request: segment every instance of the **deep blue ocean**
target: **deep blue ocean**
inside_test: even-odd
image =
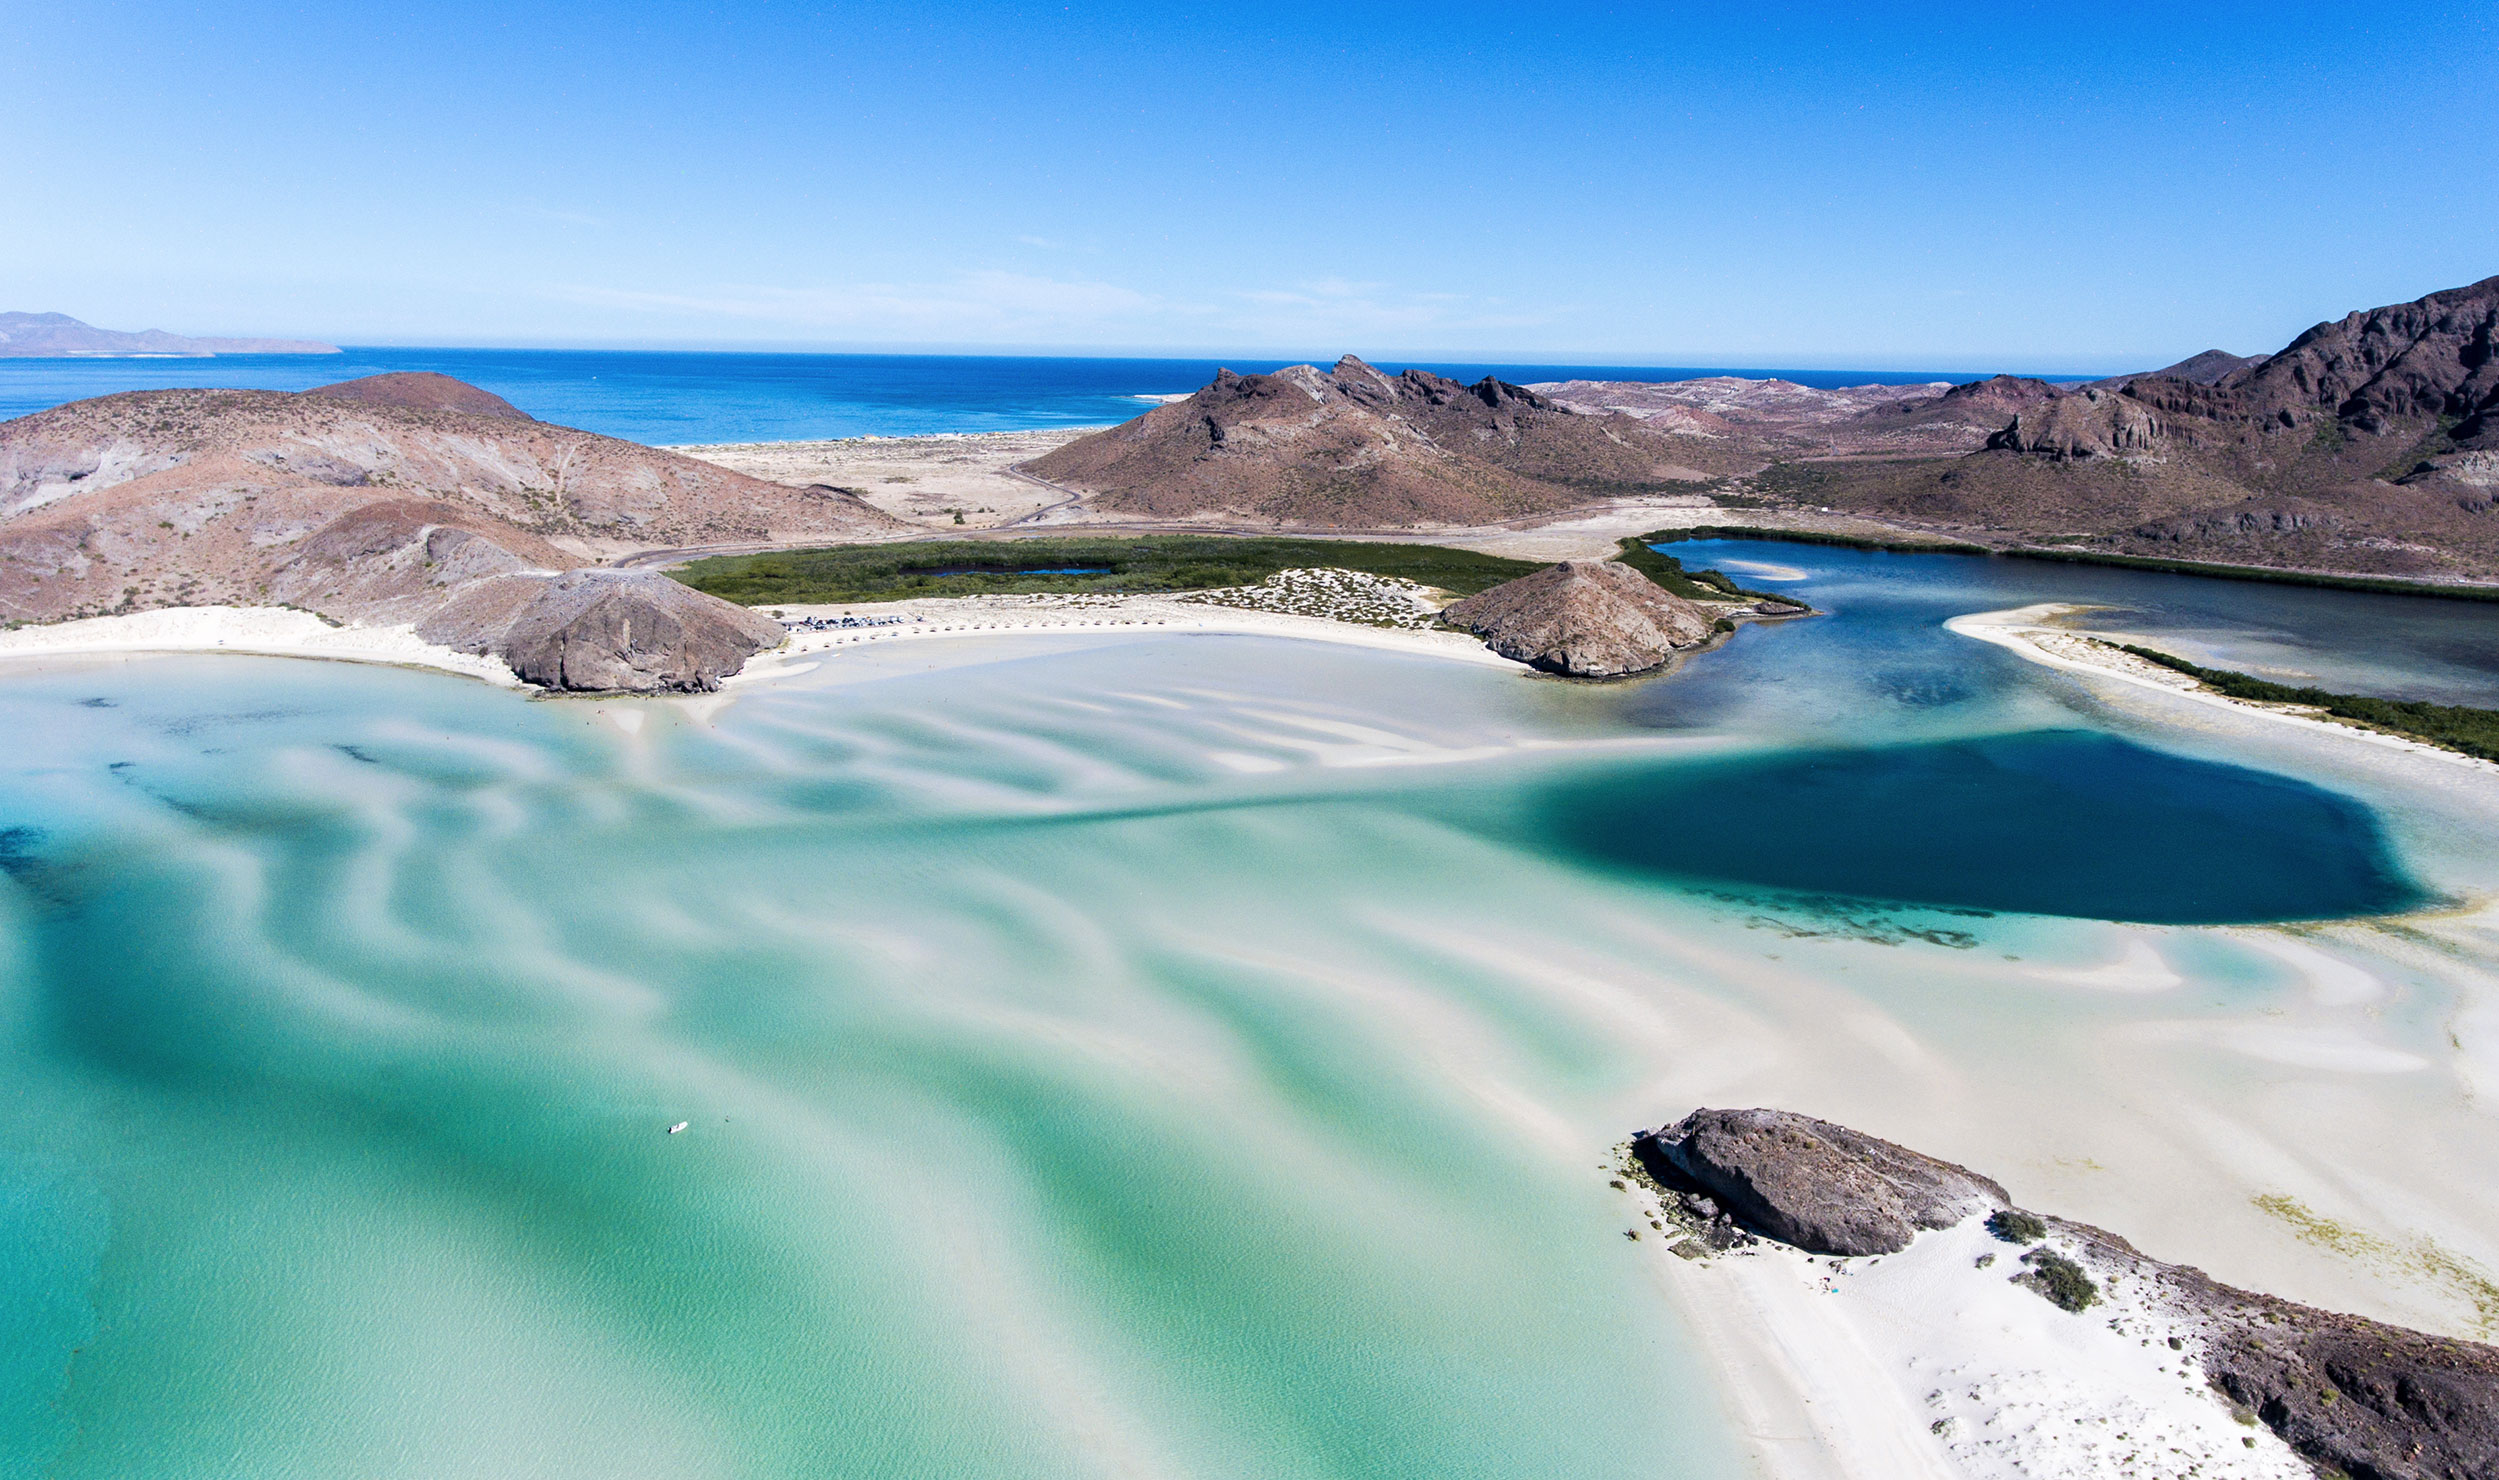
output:
[[[1278,369],[1292,361],[578,350],[351,347],[341,356],[225,356],[197,359],[0,359],[0,421],[97,395],[171,387],[234,387],[291,391],[391,371],[436,371],[493,391],[540,419],[649,444],[668,445],[993,431],[1120,422],[1146,409],[1140,397],[1194,391],[1225,366],[1244,373]],[[1961,372],[1498,364],[1490,362],[1420,366],[1471,382],[1489,373],[1517,383],[1575,379],[1669,380],[1711,375],[1776,376],[1817,387],[1982,378]],[[1410,362],[1383,360],[1393,374]]]

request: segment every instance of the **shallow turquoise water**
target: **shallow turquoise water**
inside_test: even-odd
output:
[[[2065,680],[1901,616],[1886,640],[1846,611],[1742,638],[1670,680],[1594,690],[1420,660],[1238,638],[926,645],[750,691],[709,723],[665,705],[529,702],[446,677],[237,657],[63,666],[0,678],[0,1069],[11,1131],[0,1157],[0,1474],[252,1476],[1725,1476],[1741,1463],[1706,1381],[1598,1169],[1616,1139],[1736,1080],[1721,1040],[1787,978],[1855,972],[1933,1042],[2060,1041],[2054,1025],[2123,1015],[1991,986],[1979,962],[2090,963],[2109,931],[2086,916],[2232,920],[2385,908],[2404,892],[2490,885],[2349,793],[2244,768],[2097,710]],[[2230,936],[2181,936],[2168,950],[2210,1013],[2278,1011],[2283,972]],[[1959,838],[1969,857],[1921,860],[1866,824],[1866,808]],[[1955,834],[1919,799],[1974,765],[1987,774]],[[2167,808],[2202,796],[2221,811],[2182,833]],[[2123,841],[2083,858],[2066,845],[2095,826]],[[2093,1083],[2014,1063],[2027,1088]]]

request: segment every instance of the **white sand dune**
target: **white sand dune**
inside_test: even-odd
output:
[[[1923,1235],[1899,1255],[1828,1259],[1770,1244],[1687,1263],[1652,1234],[1660,1276],[1717,1358],[1733,1417],[1776,1480],[2067,1480],[2194,1474],[2201,1480],[2312,1480],[2314,1472],[2270,1430],[2238,1419],[2200,1373],[2195,1332],[2124,1285],[2103,1289],[2102,1303],[2077,1315],[2012,1282],[2019,1254],[1972,1219],[1955,1228]]]

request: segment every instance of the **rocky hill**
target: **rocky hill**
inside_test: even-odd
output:
[[[1972,454],[1946,462],[1845,466],[1792,464],[1764,481],[1802,502],[1983,532],[2058,537],[2085,548],[2199,560],[2470,579],[2499,576],[2499,281],[2494,279],[2317,325],[2271,356],[2244,359],[2212,351],[2164,371],[2063,389],[2019,408]]]
[[[1727,451],[1705,438],[1658,430],[1629,415],[1578,410],[1532,391],[1491,378],[1469,385],[1414,369],[1392,377],[1349,355],[1327,372],[1305,365],[1257,376],[1223,372],[1203,390],[1112,429],[1078,440],[1026,466],[1037,476],[1091,493],[1096,507],[1116,512],[1178,518],[1218,512],[1317,527],[1484,523],[1583,504],[1605,496],[1673,488],[1729,465]]]
[[[0,312],[0,358],[71,357],[207,357],[223,354],[340,354],[339,347],[317,341],[237,338],[195,338],[154,330],[127,332],[98,329],[67,315],[56,313]]]
[[[1704,645],[1715,635],[1715,614],[1658,586],[1642,573],[1618,561],[1565,561],[1479,592],[1444,609],[1440,617],[1447,625],[1479,635],[1494,652],[1548,672],[1583,678],[1615,678],[1648,671],[1670,662],[1678,652]]]
[[[448,411],[527,422],[536,419],[500,396],[437,372],[392,372],[316,387],[301,394],[416,410]]]
[[[0,620],[39,621],[177,605],[286,603],[339,619],[416,623],[422,636],[470,651],[501,653],[533,681],[588,687],[706,687],[779,632],[772,624],[655,575],[581,570],[619,552],[705,542],[869,539],[905,527],[847,494],[767,483],[675,454],[532,420],[488,393],[436,376],[386,376],[306,394],[221,390],[144,391],[69,404],[0,425]],[[595,657],[602,631],[624,645]]]

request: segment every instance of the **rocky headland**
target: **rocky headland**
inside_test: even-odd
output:
[[[1845,1261],[1917,1255],[1921,1239],[1983,1224],[2010,1267],[1995,1267],[1992,1253],[1921,1275],[1930,1304],[1950,1282],[2012,1282],[2080,1321],[2095,1307],[2156,1364],[2199,1379],[2220,1403],[2275,1435],[2320,1474],[2364,1480],[2484,1480],[2499,1472],[2499,1350],[2224,1286],[2197,1270],[2152,1259],[2107,1230],[2016,1208],[2002,1186],[1980,1174],[1833,1123],[1778,1110],[1702,1109],[1634,1139],[1629,1170],[1655,1198],[1656,1222],[1685,1258],[1709,1259],[1762,1240]]]
[[[672,453],[536,421],[497,396],[440,375],[389,375],[298,393],[213,390],[140,392],[76,402],[0,425],[0,621],[43,622],[180,607],[289,605],[341,622],[413,625],[420,636],[462,652],[499,655],[527,680],[560,689],[706,689],[781,636],[777,625],[649,571],[588,571],[617,553],[712,541],[834,541],[887,536],[905,527],[848,494],[764,482]]]

